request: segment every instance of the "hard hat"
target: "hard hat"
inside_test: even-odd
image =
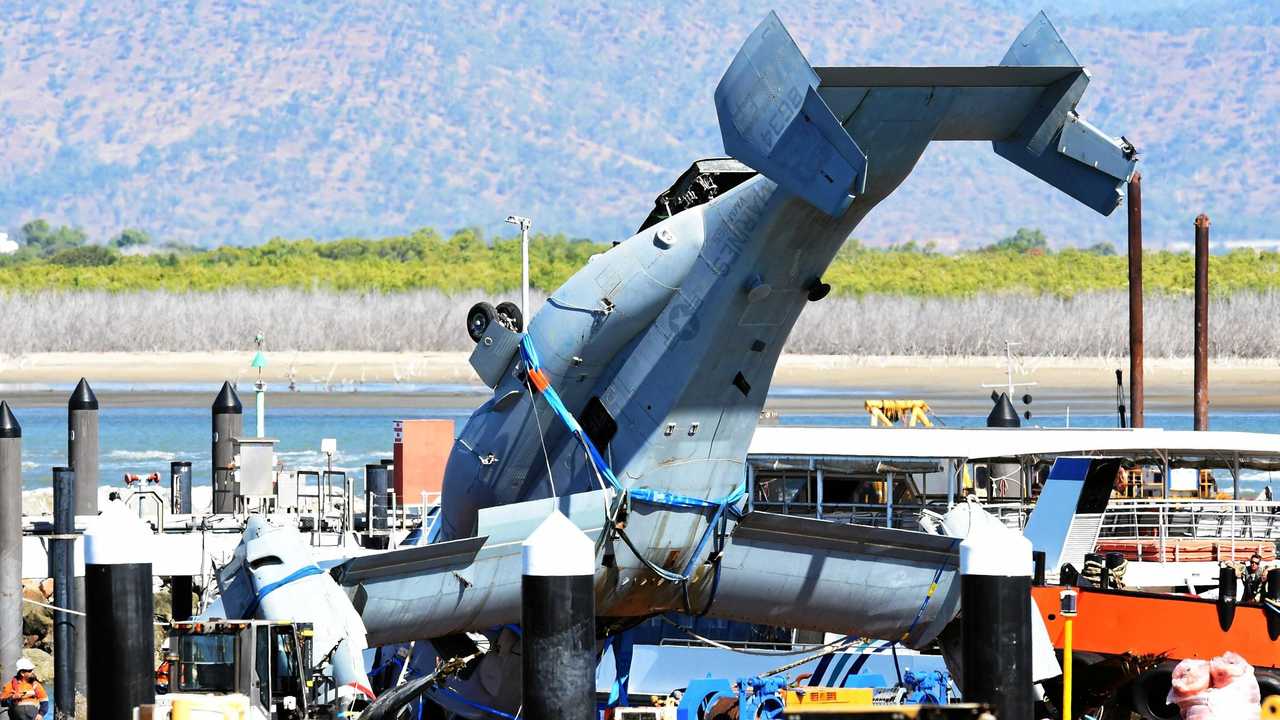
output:
[[[34,664],[29,659],[22,657],[17,660],[15,665],[16,671],[33,671],[36,669]]]

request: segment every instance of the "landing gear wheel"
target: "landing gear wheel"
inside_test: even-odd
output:
[[[524,328],[522,311],[515,303],[509,302],[504,302],[497,305],[496,310],[500,321],[504,321],[503,324],[516,333],[522,332]]]
[[[494,307],[486,302],[480,302],[472,306],[467,315],[466,321],[468,334],[474,342],[478,342],[482,339],[490,324],[496,319],[497,315]]]

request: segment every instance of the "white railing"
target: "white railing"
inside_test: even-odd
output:
[[[438,514],[432,513],[432,509],[439,505],[441,493],[435,492],[422,491],[419,495],[417,503],[402,502],[397,496],[394,490],[389,490],[389,504],[388,521],[390,529],[408,529],[420,523],[424,534],[429,532]]]
[[[126,506],[134,509],[140,519],[147,520],[143,507],[144,501],[149,501],[154,507],[154,511],[152,524],[156,532],[165,532],[165,502],[155,490],[136,490],[125,498]]]
[[[1099,541],[1136,541],[1138,553],[1151,553],[1153,560],[1181,561],[1203,542],[1213,543],[1211,559],[1239,559],[1238,553],[1248,554],[1263,544],[1280,541],[1280,502],[1183,499],[1154,500],[1142,499],[1111,500],[1104,516]],[[1205,559],[1202,549],[1195,558]]]
[[[946,503],[934,503],[906,502],[887,507],[882,503],[853,503],[767,502],[755,500],[750,507],[754,510],[782,514],[816,518],[840,523],[919,530],[918,518],[925,509],[942,515],[948,510]],[[1020,503],[984,503],[981,507],[996,516],[1009,527],[1020,530],[1025,526],[1031,507]]]
[[[1174,562],[1203,560],[1207,554],[1211,560],[1241,559],[1267,543],[1280,543],[1280,502],[1184,499],[1112,499],[1103,516],[1098,543],[1133,543],[1128,548],[1142,560]],[[882,503],[868,504],[793,502],[764,502],[757,499],[751,504],[754,510],[818,518],[835,522],[881,527],[919,529],[918,519],[923,510],[946,513],[946,503],[898,503],[889,508]],[[981,506],[1012,529],[1024,529],[1035,504],[1015,502],[985,503]]]

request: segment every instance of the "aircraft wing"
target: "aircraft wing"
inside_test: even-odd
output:
[[[553,498],[513,504],[482,510],[478,520],[479,536],[350,559],[331,571],[363,619],[370,646],[437,638],[461,632],[487,629],[520,621],[522,542],[554,508],[558,508],[593,539],[602,531],[607,498],[604,490]]]
[[[959,599],[958,586],[959,538],[914,531],[874,527],[759,512],[747,513],[733,529],[720,562],[720,577],[711,592],[708,615],[765,624],[903,641],[914,647],[929,643],[955,614]]]
[[[817,630],[900,642],[918,648],[935,640],[959,609],[958,563],[960,537],[976,522],[971,513],[985,516],[979,520],[1000,524],[981,510],[963,503],[945,517],[941,527],[951,535],[857,525],[751,511],[729,526],[721,553],[698,573],[691,593],[693,604],[707,616],[761,624]],[[601,491],[519,503],[481,511],[479,537],[354,558],[330,571],[362,617],[370,647],[460,634],[520,622],[521,543],[556,506],[604,549],[608,542],[600,542],[608,493]],[[597,590],[619,581],[616,569],[600,568],[597,573]],[[1055,664],[1037,655],[1037,679],[1058,673]],[[681,609],[661,606],[669,594],[664,589],[645,612]],[[629,552],[618,542],[614,553]]]
[[[708,615],[751,622],[831,631],[888,639],[906,638],[913,645],[928,643],[955,614],[958,595],[954,582],[958,565],[958,539],[921,532],[860,526],[752,511],[731,527],[719,564],[719,578],[701,574],[694,594],[697,605],[709,604]],[[433,638],[520,622],[521,542],[557,504],[587,535],[598,539],[604,524],[604,490],[558,498],[519,503],[482,511],[480,521],[482,536],[353,558],[330,571],[363,619],[370,646]],[[602,568],[598,582],[610,583],[608,572]],[[619,541],[614,551],[623,556],[629,552]]]
[[[946,514],[941,523],[943,534],[857,525],[757,512],[743,516],[726,544],[708,615],[770,625],[808,629],[899,642],[920,649],[936,640],[960,609],[959,548],[963,535],[983,524],[998,532],[1017,533],[973,503],[961,503]],[[1033,676],[1037,682],[1062,673],[1041,616],[1032,605]]]

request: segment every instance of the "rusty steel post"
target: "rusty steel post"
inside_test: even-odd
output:
[[[1129,296],[1130,414],[1130,428],[1144,428],[1144,338],[1143,315],[1142,252],[1141,172],[1134,172],[1128,184],[1128,250]]]
[[[1194,310],[1195,314],[1194,345],[1194,406],[1193,413],[1195,430],[1208,430],[1208,407],[1209,403],[1208,388],[1208,267],[1210,221],[1207,215],[1201,213],[1195,220],[1195,283]]]

